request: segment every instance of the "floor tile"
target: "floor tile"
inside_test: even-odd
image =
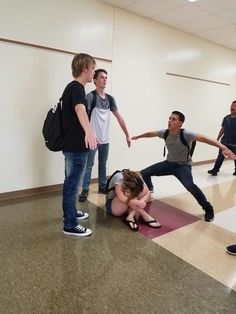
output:
[[[213,224],[202,221],[198,221],[173,232],[154,239],[152,240],[167,249],[174,254],[210,276],[236,291],[236,257],[226,253],[226,246],[232,243],[236,243],[236,238],[235,234],[227,230],[221,228]]]
[[[213,224],[214,224],[230,231],[234,233],[235,233],[235,244],[236,242],[236,207],[232,207],[232,208],[227,209],[215,215],[215,220],[214,218]]]
[[[133,233],[116,218],[107,214],[89,201],[81,204],[81,209],[88,211],[91,216],[81,224],[92,228],[94,234],[83,239],[65,236],[62,232],[62,226],[61,195],[52,197],[42,197],[0,207],[0,251],[0,275],[1,279],[0,292],[1,297],[0,308],[0,313],[23,314],[41,313],[46,314],[65,314],[70,313],[93,314],[155,314],[159,313],[170,314],[201,314],[229,314],[234,313],[236,306],[236,293],[227,287],[156,243],[138,233]],[[183,229],[183,227],[160,237],[159,239]],[[228,256],[228,258],[235,262],[234,258]],[[230,279],[233,286],[233,279],[231,275]],[[224,262],[222,272],[226,266]],[[17,214],[17,219],[12,219]]]
[[[140,227],[139,232],[151,239],[173,231],[177,229],[192,223],[201,219],[175,207],[158,200],[153,200],[152,202],[148,203],[148,205],[145,209],[150,215],[161,223],[162,227],[157,229],[146,226],[141,224]]]

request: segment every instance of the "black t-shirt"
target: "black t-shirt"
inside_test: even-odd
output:
[[[71,81],[66,87],[64,91],[62,96],[63,100],[62,110],[63,116],[63,129],[65,136],[65,140],[64,151],[68,152],[72,152],[76,153],[88,151],[88,150],[85,146],[85,133],[83,128],[80,123],[77,115],[75,110],[75,106],[79,104],[84,104],[87,112],[87,102],[85,96],[85,90],[83,85],[76,81]]]

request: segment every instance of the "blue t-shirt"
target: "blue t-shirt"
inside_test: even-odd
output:
[[[222,122],[222,125],[221,125],[224,129],[224,133],[221,139],[221,141],[224,145],[225,144],[232,146],[236,146],[236,117],[231,117],[231,115],[226,115],[228,116],[225,116]]]

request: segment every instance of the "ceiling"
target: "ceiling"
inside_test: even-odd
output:
[[[183,31],[205,39],[226,47],[236,50],[236,0],[197,0],[192,3],[186,0],[108,0],[101,0],[104,2],[115,6],[151,19],[158,22],[162,23]]]

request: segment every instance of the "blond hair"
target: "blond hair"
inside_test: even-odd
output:
[[[96,65],[95,59],[91,56],[87,54],[83,53],[78,53],[80,54],[76,54],[73,59],[72,62],[71,66],[72,72],[73,77],[76,78],[80,75],[85,68],[88,69],[89,66],[92,65]]]

